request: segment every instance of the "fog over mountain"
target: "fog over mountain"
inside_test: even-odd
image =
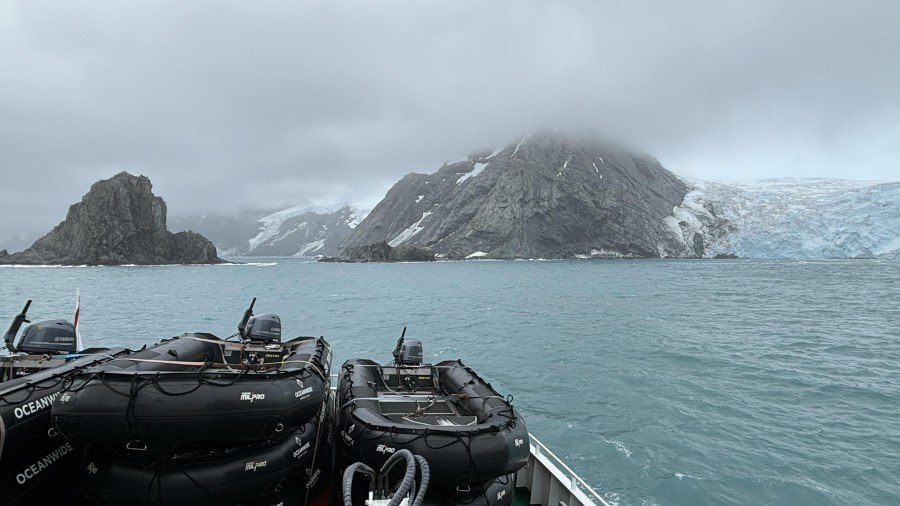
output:
[[[406,172],[427,172],[479,145],[491,150],[537,129],[560,128],[611,136],[645,150],[678,175],[721,182],[785,176],[896,180],[900,167],[900,67],[896,63],[900,2],[879,0],[856,4],[835,1],[683,2],[450,2],[423,7],[419,2],[234,3],[166,1],[136,4],[99,0],[58,3],[0,0],[0,146],[3,179],[0,189],[0,242],[22,233],[34,238],[50,229],[91,183],[125,170],[150,176],[173,216],[349,202],[371,209]]]
[[[409,173],[396,182],[372,211],[341,204],[330,206],[299,206],[271,212],[169,217],[172,230],[194,230],[211,239],[223,256],[326,256],[352,261],[493,258],[758,258],[771,259],[900,258],[900,182],[877,183],[844,179],[778,178],[734,185],[677,177],[650,155],[607,143],[603,139],[543,131],[491,150],[474,150],[462,158],[446,162],[429,173]]]
[[[473,152],[464,159],[445,164],[432,174],[410,173],[400,180],[345,240],[340,256],[350,258],[352,249],[381,242],[389,246],[429,248],[440,258],[754,258],[777,259],[900,258],[900,182],[878,184],[840,179],[783,178],[733,185],[679,178],[649,156],[590,138],[569,137],[543,131],[491,152]]]

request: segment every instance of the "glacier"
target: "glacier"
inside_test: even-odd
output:
[[[734,256],[741,258],[779,259],[883,258],[900,259],[900,182],[878,182],[835,179],[779,178],[740,184],[728,184],[705,181],[685,181],[692,189],[664,222],[675,242],[660,244],[660,257],[690,256],[683,253],[701,237],[703,246],[701,257]]]
[[[247,255],[276,256],[301,256],[327,254],[336,254],[340,244],[358,223],[363,220],[369,211],[356,208],[344,203],[329,205],[297,206],[272,213],[257,220],[259,227],[255,236],[248,239],[242,254]]]
[[[265,216],[257,220],[260,224],[260,228],[258,234],[248,240],[248,251],[252,252],[263,244],[269,241],[277,242],[282,239],[294,229],[283,231],[283,224],[290,219],[299,217],[308,214],[332,214],[337,212],[348,204],[340,203],[342,204],[322,205],[316,204],[312,205],[291,207]],[[299,229],[304,228],[308,223],[304,222],[296,226]]]

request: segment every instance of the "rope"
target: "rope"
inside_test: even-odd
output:
[[[153,363],[199,367],[213,365],[213,362],[199,362],[177,361],[153,359],[141,359],[125,357],[113,359],[112,361],[125,360],[136,362]],[[220,364],[223,365],[228,365],[226,364]]]
[[[327,341],[318,338],[310,360],[291,360],[279,362],[279,370],[265,372],[265,375],[255,376],[261,367],[245,365],[237,370],[228,368],[228,377],[223,381],[219,379],[225,371],[214,369],[218,365],[230,366],[234,364],[219,364],[208,361],[196,361],[192,362],[122,357],[113,360],[129,360],[137,363],[144,362],[148,363],[167,364],[200,368],[196,371],[143,371],[139,372],[117,371],[95,371],[85,377],[76,378],[72,373],[60,378],[56,384],[44,388],[52,388],[60,384],[61,391],[76,393],[86,388],[93,383],[98,383],[113,393],[127,398],[124,415],[127,433],[134,440],[142,440],[140,431],[141,427],[137,406],[140,392],[149,387],[166,396],[185,396],[196,392],[205,385],[216,387],[228,387],[252,377],[268,380],[288,377],[303,381],[317,375],[323,379],[323,386],[327,385],[328,377],[321,363],[315,363],[316,358],[321,357],[327,348]],[[171,390],[172,383],[167,383],[167,378],[180,378],[185,376],[196,380],[196,384],[183,386],[184,390]],[[119,386],[124,382],[114,382],[110,379],[128,377],[127,388],[123,390]],[[284,368],[285,364],[304,364],[302,368]],[[320,421],[317,442],[321,437],[322,424]],[[3,397],[4,402],[12,403]],[[201,341],[209,339],[195,338]]]
[[[75,374],[102,362],[100,359],[92,362],[75,367],[70,370],[60,373],[54,373],[48,377],[34,382],[29,380],[7,392],[2,396],[0,396],[0,403],[5,404],[17,404],[23,402],[31,397],[36,391],[43,390],[49,390],[63,384],[68,381],[74,381]],[[16,401],[9,400],[8,396],[22,390],[27,391],[27,395],[23,399]],[[48,382],[53,382],[45,386],[41,386]],[[109,356],[102,354],[96,354],[102,356]]]
[[[412,364],[405,364],[401,366],[393,365],[371,364],[361,364],[358,363],[354,364],[349,364],[348,367],[379,367],[377,368],[391,367],[399,369],[415,369],[419,368],[426,369],[449,369],[463,367],[468,368],[462,364],[456,365],[449,365],[443,366],[427,364],[414,365]]]
[[[321,413],[319,421],[317,429],[317,433],[310,467],[307,471],[310,478],[311,478],[311,474],[316,464],[318,451],[321,440],[322,430],[326,423],[328,402],[330,401],[330,391],[325,395],[321,409],[322,413]],[[304,505],[309,504],[309,494],[312,487],[307,485],[304,500]],[[331,423],[331,420],[327,420],[328,423]]]

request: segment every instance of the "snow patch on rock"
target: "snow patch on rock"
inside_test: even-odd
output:
[[[325,242],[324,238],[319,240],[302,245],[298,252],[293,256],[307,256],[316,252],[324,247]]]
[[[388,245],[392,247],[396,247],[411,239],[425,228],[421,224],[426,218],[432,214],[432,211],[426,211],[419,220],[411,225],[395,237],[390,241],[388,241]]]
[[[475,163],[473,170],[469,172],[464,174],[457,180],[456,184],[459,185],[469,179],[477,176],[482,173],[485,168],[489,163]]]

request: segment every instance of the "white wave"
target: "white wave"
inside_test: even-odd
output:
[[[621,442],[610,439],[604,439],[603,441],[609,444],[613,444],[617,451],[624,454],[626,458],[631,458],[632,452],[626,447]]]
[[[248,266],[261,267],[259,266],[265,267],[278,265],[278,262],[234,262],[236,263],[214,264],[220,266]]]
[[[0,265],[0,268],[85,268],[91,266],[85,265],[41,265],[19,264],[10,264],[6,265]]]
[[[458,353],[460,349],[450,346],[444,346],[438,348],[431,353],[432,355],[439,356],[443,355],[447,353]]]

